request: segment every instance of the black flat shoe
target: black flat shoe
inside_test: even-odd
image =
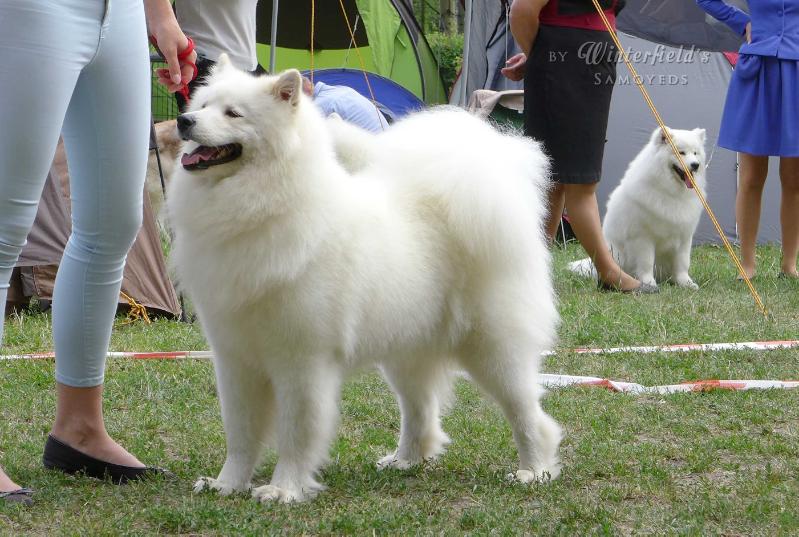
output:
[[[13,491],[0,492],[0,502],[4,502],[10,504],[17,504],[27,506],[31,506],[34,502],[32,497],[33,493],[33,490],[28,488],[21,488]]]
[[[143,480],[157,476],[172,477],[172,473],[164,469],[153,467],[130,467],[99,460],[69,446],[49,434],[45,447],[42,461],[45,468],[59,470],[68,474],[83,473],[88,476],[99,479],[109,479],[116,484],[123,484],[133,481]]]

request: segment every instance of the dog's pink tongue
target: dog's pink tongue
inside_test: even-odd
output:
[[[694,189],[693,184],[690,179],[686,176],[685,183],[686,187],[690,189]]]
[[[216,152],[216,148],[212,147],[201,146],[190,154],[183,154],[181,158],[181,164],[185,166],[188,165],[192,165],[196,164],[202,160],[208,160],[212,158]]]
[[[200,159],[199,154],[186,154],[184,153],[181,158],[181,164],[184,166],[196,164]]]

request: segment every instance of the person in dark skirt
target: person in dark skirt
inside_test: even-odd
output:
[[[721,0],[697,0],[699,6],[747,39],[739,50],[739,58],[728,91],[720,129],[718,145],[739,153],[739,182],[736,201],[736,217],[743,267],[750,278],[756,274],[756,241],[759,224],[762,194],[768,171],[769,156],[780,156],[782,251],[781,276],[799,279],[796,265],[799,252],[799,0],[761,0],[749,2],[751,16]]]
[[[527,51],[511,58],[503,72],[511,80],[524,80],[525,134],[541,141],[551,159],[554,183],[549,194],[549,212],[545,228],[550,240],[554,239],[565,207],[574,233],[596,266],[601,289],[637,293],[657,292],[657,288],[645,285],[623,271],[615,261],[602,233],[596,191],[601,174],[609,111],[616,73],[617,50],[591,0],[514,0],[511,10],[511,32],[522,50]],[[620,5],[618,0],[599,0],[612,25]]]

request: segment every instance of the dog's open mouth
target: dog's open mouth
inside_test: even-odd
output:
[[[680,179],[685,185],[689,189],[693,188],[693,184],[686,174],[682,168],[678,166],[673,164],[672,167],[674,171]]]
[[[240,157],[242,153],[242,144],[234,143],[218,146],[200,146],[190,153],[181,155],[181,165],[187,170],[206,169],[212,166],[218,165],[230,162]]]

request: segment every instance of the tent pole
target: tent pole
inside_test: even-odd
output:
[[[472,22],[472,12],[473,0],[465,0],[464,40],[464,45],[461,72],[461,95],[459,99],[459,105],[465,108],[467,105],[468,92],[467,88],[468,80],[468,62],[470,47],[470,42]]]
[[[276,53],[277,28],[279,0],[273,0],[272,15],[271,25],[270,48],[269,73],[273,74],[275,73]]]

